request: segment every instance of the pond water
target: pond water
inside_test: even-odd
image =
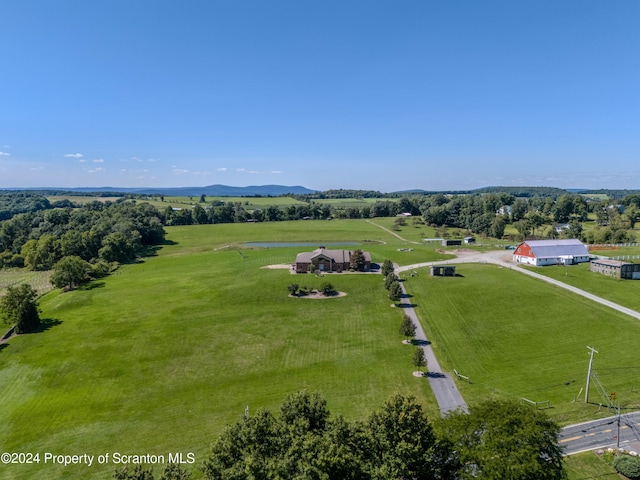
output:
[[[317,248],[320,246],[330,247],[331,246],[339,246],[358,245],[360,242],[248,242],[241,245],[248,247],[270,248],[285,247],[312,247]]]

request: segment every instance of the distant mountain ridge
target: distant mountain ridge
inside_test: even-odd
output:
[[[239,187],[216,184],[202,187],[134,188],[102,187],[87,187],[65,188],[50,187],[46,188],[30,189],[31,190],[77,192],[128,193],[132,194],[153,195],[178,196],[199,196],[203,194],[207,196],[241,197],[246,196],[279,196],[289,194],[298,195],[311,194],[318,191],[301,186],[268,185]]]

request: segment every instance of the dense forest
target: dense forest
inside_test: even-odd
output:
[[[0,267],[25,267],[35,270],[49,270],[64,257],[74,256],[93,264],[102,262],[106,264],[127,262],[145,253],[147,247],[162,243],[165,235],[162,219],[155,207],[149,204],[124,201],[115,203],[94,201],[79,207],[66,206],[55,208],[40,209],[14,215],[9,219],[0,222]],[[48,205],[40,201],[30,199],[30,203]]]

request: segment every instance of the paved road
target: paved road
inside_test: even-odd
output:
[[[564,427],[559,438],[559,444],[563,449],[565,455],[569,455],[601,448],[614,448],[618,447],[640,452],[640,412],[634,412],[616,416]]]
[[[467,406],[459,392],[454,382],[448,374],[442,371],[430,343],[427,338],[420,322],[411,303],[411,299],[407,295],[403,284],[401,283],[403,294],[400,304],[404,311],[413,321],[417,328],[415,338],[424,350],[428,368],[428,373],[427,377],[431,388],[437,400],[440,411],[443,416],[449,412],[459,409],[468,412]]]

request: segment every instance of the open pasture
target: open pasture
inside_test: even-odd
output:
[[[53,195],[45,197],[52,203],[64,200],[68,200],[76,204],[82,205],[88,203],[96,201],[103,203],[108,202],[114,202],[122,198],[119,196],[106,196],[84,195]]]
[[[287,394],[302,389],[322,392],[332,412],[352,419],[363,418],[397,390],[417,396],[434,417],[439,413],[426,381],[413,377],[412,353],[398,333],[401,311],[391,308],[380,275],[291,275],[287,270],[262,267],[290,262],[297,249],[216,249],[223,245],[280,238],[287,240],[310,238],[340,241],[386,234],[379,229],[362,232],[355,224],[333,222],[286,222],[270,225],[213,225],[169,228],[168,243],[155,256],[122,268],[88,288],[63,294],[55,290],[41,299],[42,317],[54,321],[52,327],[41,333],[15,337],[0,352],[0,403],[4,407],[0,422],[0,450],[6,451],[103,454],[107,452],[166,455],[170,452],[194,452],[199,466],[216,434],[243,415],[247,406],[251,415],[260,407],[276,409]],[[63,466],[41,465],[4,465],[2,478],[109,478],[117,465]],[[316,289],[325,280],[347,296],[320,300],[288,298],[287,286],[294,282]],[[377,243],[380,258],[396,249]],[[335,230],[321,239],[321,226]]]
[[[332,198],[328,199],[320,199],[312,200],[316,203],[330,205],[337,208],[350,208],[348,207],[356,208],[360,208],[368,206],[371,206],[377,202],[382,201],[396,202],[399,200],[392,198]]]
[[[416,310],[444,368],[450,371],[457,370],[471,379],[472,384],[458,383],[464,398],[471,403],[488,397],[525,398],[536,402],[550,400],[551,406],[548,413],[562,423],[572,423],[592,416],[598,412],[607,413],[596,404],[606,402],[592,384],[589,406],[583,403],[588,363],[587,345],[599,350],[594,359],[594,368],[607,392],[615,392],[623,408],[637,409],[640,403],[640,358],[637,347],[640,342],[640,322],[622,314],[561,289],[513,271],[491,265],[462,264],[458,268],[458,277],[429,277],[427,269],[419,269],[420,275],[407,280],[406,286],[418,306]]]
[[[358,242],[351,248],[358,248],[371,252],[373,262],[382,262],[386,259],[391,259],[401,265],[452,258],[453,256],[437,252],[439,245],[416,245],[409,241],[403,241],[377,225],[381,219],[375,218],[369,222],[365,220],[297,221],[210,225],[168,227],[169,239],[178,243],[182,247],[173,253],[182,255],[193,252],[226,249],[242,249],[246,255],[247,248],[241,248],[244,242],[302,242],[315,243],[316,247],[309,247],[310,250],[329,242]],[[287,257],[287,263],[292,263],[297,253],[305,249],[295,248],[279,248],[276,250]],[[413,248],[413,251],[397,252],[403,248]]]
[[[611,246],[613,245],[589,245],[589,250],[592,255],[596,255],[608,257],[612,258],[628,256],[636,256],[640,255],[640,244],[632,245]],[[638,261],[636,258],[636,262]]]
[[[640,312],[640,281],[614,278],[595,272],[591,272],[589,262],[577,265],[573,265],[566,267],[559,266],[537,267],[525,267],[535,272],[563,282],[581,289],[598,296],[635,310]]]

